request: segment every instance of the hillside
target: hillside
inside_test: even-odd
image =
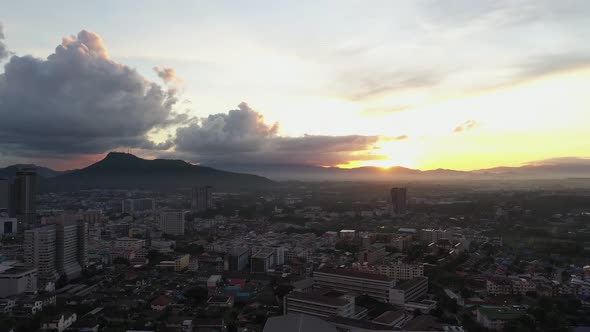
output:
[[[137,189],[154,190],[184,188],[201,185],[211,185],[220,190],[254,189],[267,187],[273,185],[272,181],[261,176],[223,171],[213,168],[195,165],[179,160],[171,160],[161,159],[149,160],[140,158],[131,154],[115,152],[111,152],[102,160],[85,168],[52,178],[44,182],[42,189],[56,191],[68,191],[90,189]]]

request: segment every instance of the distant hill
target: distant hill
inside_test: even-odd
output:
[[[45,181],[43,189],[55,191],[68,191],[88,189],[144,189],[148,190],[186,188],[199,185],[211,185],[218,189],[224,190],[235,189],[255,189],[267,187],[273,185],[272,181],[261,176],[229,172],[207,167],[192,164],[179,160],[169,160],[163,159],[147,160],[128,153],[111,152],[102,160],[85,168],[54,177]]]
[[[470,171],[460,171],[444,169],[429,170],[425,171],[397,166],[385,169],[377,167],[364,167],[349,169],[303,165],[259,165],[214,164],[210,167],[190,164],[184,161],[163,159],[147,160],[127,153],[111,152],[102,160],[83,169],[70,171],[57,171],[44,167],[37,167],[40,189],[45,190],[67,191],[85,189],[161,189],[188,188],[197,185],[212,185],[222,190],[229,189],[258,189],[274,185],[272,180],[331,181],[379,181],[384,182],[407,181],[499,180],[560,179],[575,178],[590,178],[590,159],[578,158],[562,158],[538,161],[519,167],[499,167]],[[0,169],[0,177],[13,178],[20,165],[15,165]]]
[[[13,178],[16,174],[19,169],[24,166],[32,166],[36,167],[37,173],[40,176],[46,178],[52,178],[61,175],[66,174],[72,171],[58,171],[45,167],[33,165],[17,164],[16,165],[12,165],[4,168],[0,168],[0,178]]]
[[[215,165],[218,167],[234,171],[244,172],[263,175],[274,180],[291,180],[314,181],[392,181],[401,179],[406,180],[438,180],[459,178],[472,176],[469,172],[441,169],[425,171],[398,166],[385,169],[378,167],[362,167],[349,169],[334,167],[322,167],[303,165]]]
[[[470,171],[460,171],[445,169],[425,170],[425,171],[397,166],[389,168],[369,167],[363,167],[348,169],[332,167],[321,167],[302,165],[219,165],[219,167],[230,170],[258,174],[277,180],[338,181],[411,181],[424,180],[428,181],[451,180],[483,180],[504,179],[509,180],[538,179],[562,179],[574,177],[590,177],[590,160],[581,158],[565,158],[561,159],[541,161],[518,167],[500,167]]]

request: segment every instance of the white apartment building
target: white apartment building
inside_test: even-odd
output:
[[[56,260],[56,230],[55,225],[51,225],[25,231],[24,248],[24,254],[25,266],[29,268],[37,268],[39,279],[52,281],[57,279]]]
[[[78,238],[78,225],[75,223],[61,223],[56,225],[56,265],[58,273],[65,275],[70,279],[79,276],[81,273],[82,267],[78,259],[78,247],[79,243]]]

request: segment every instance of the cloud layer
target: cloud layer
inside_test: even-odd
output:
[[[29,56],[13,56],[6,64],[0,78],[0,149],[12,154],[83,154],[100,153],[120,147],[148,149],[168,149],[171,143],[156,144],[147,138],[148,133],[163,127],[180,123],[187,120],[187,115],[174,113],[172,109],[177,99],[158,85],[148,81],[133,69],[110,58],[107,49],[99,35],[83,30],[76,36],[66,37],[47,59],[40,59]]]
[[[9,56],[9,52],[6,46],[3,41],[5,37],[4,34],[3,30],[3,26],[1,22],[0,23],[0,62]]]
[[[284,137],[278,136],[278,124],[266,124],[262,115],[251,108],[245,103],[241,103],[238,108],[227,113],[214,114],[188,126],[179,128],[176,134],[176,152],[188,159],[197,160],[205,164],[287,164],[310,165],[333,165],[346,163],[351,160],[371,160],[384,158],[375,152],[379,136],[348,135],[342,136],[306,135],[302,137]],[[405,135],[393,139],[406,139]]]

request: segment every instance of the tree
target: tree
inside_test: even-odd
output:
[[[113,260],[113,264],[118,265],[130,265],[130,261],[127,259],[123,257],[117,257]]]
[[[208,291],[206,288],[200,287],[194,287],[187,290],[186,290],[184,294],[187,299],[194,305],[196,305],[204,303],[208,298]]]

